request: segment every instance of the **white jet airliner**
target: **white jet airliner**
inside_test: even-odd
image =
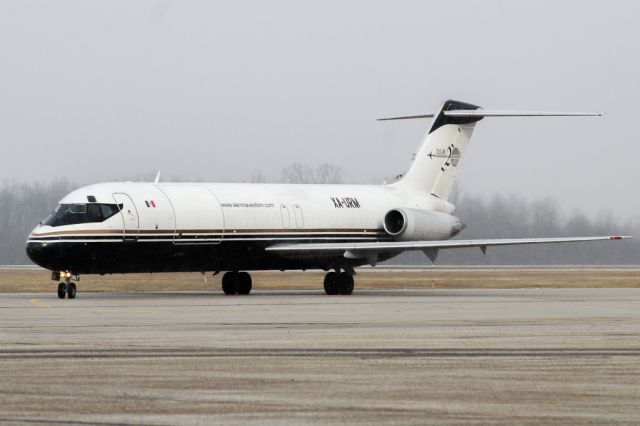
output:
[[[374,265],[408,250],[422,250],[433,262],[439,250],[477,246],[484,252],[488,246],[497,246],[623,239],[618,236],[555,238],[452,240],[465,226],[454,214],[455,207],[448,200],[464,154],[476,123],[485,117],[528,116],[585,116],[602,114],[489,111],[470,104],[450,100],[445,102],[437,113],[384,119],[433,118],[433,122],[408,171],[390,183],[379,185],[234,184],[140,182],[104,183],[83,187],[65,196],[52,214],[33,230],[26,243],[27,254],[37,264],[52,271],[52,279],[58,281],[58,297],[74,298],[80,274],[226,271],[221,282],[224,294],[249,294],[253,285],[248,270],[295,270],[318,269],[329,271],[323,280],[326,294],[352,294],[354,286],[354,268],[365,264]]]

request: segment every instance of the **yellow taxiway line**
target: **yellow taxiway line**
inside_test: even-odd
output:
[[[34,305],[44,308],[50,308],[50,306],[41,302],[37,299],[31,299],[28,301]]]

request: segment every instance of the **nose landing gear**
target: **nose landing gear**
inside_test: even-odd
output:
[[[62,282],[60,283],[59,283],[57,292],[58,296],[60,299],[64,299],[66,295],[67,289],[66,284]]]
[[[64,282],[60,282],[58,285],[57,294],[60,299],[64,299],[66,296],[70,299],[75,299],[76,295],[76,284],[70,281],[72,279],[79,280],[79,275],[73,275],[69,272],[52,272],[52,280],[64,279]]]
[[[73,283],[69,283],[67,286],[67,295],[69,299],[74,299],[76,296],[76,285]]]

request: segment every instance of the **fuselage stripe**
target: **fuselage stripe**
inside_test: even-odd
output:
[[[281,243],[281,242],[292,241],[298,242],[303,241],[311,241],[315,242],[328,241],[332,242],[343,241],[355,242],[358,241],[382,241],[388,239],[381,239],[373,236],[371,237],[301,237],[267,238],[240,238],[230,239],[208,238],[193,239],[175,238],[131,239],[126,241],[146,243],[144,242],[168,242],[185,243],[226,242],[255,241],[269,241]],[[90,237],[84,237],[64,239],[36,239],[30,238],[26,243],[71,243],[94,242],[122,242],[126,240],[119,238],[94,238]]]
[[[339,236],[374,236],[387,235],[384,233],[310,233],[286,234],[247,234],[243,233],[231,234],[174,234],[168,234],[159,235],[137,234],[127,234],[127,236],[132,237],[134,236],[148,238],[178,237],[179,238],[195,238],[207,236],[223,237],[226,239],[256,237],[264,238],[265,237],[275,237],[273,238],[283,237],[287,238],[301,236],[319,236],[324,237]],[[114,236],[122,236],[125,234],[97,235],[90,233],[84,233],[86,234],[70,235],[56,235],[48,236],[32,235],[28,238],[47,239],[52,239],[64,237],[67,238],[79,238],[88,236],[98,238],[111,238]]]
[[[320,229],[229,229],[225,230],[219,229],[203,229],[199,230],[195,229],[171,230],[77,230],[57,231],[42,233],[32,233],[32,236],[36,237],[89,234],[106,234],[110,235],[119,234],[129,234],[133,235],[138,234],[167,234],[171,235],[178,234],[222,234],[226,236],[237,234],[283,234],[287,235],[292,234],[301,234],[344,233],[379,233],[384,231],[381,229],[341,229],[337,228],[329,229]]]

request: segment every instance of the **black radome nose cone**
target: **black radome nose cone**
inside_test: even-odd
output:
[[[37,265],[47,269],[51,269],[50,264],[51,266],[55,262],[59,255],[59,248],[57,244],[37,242],[28,242],[26,246],[26,255]]]

